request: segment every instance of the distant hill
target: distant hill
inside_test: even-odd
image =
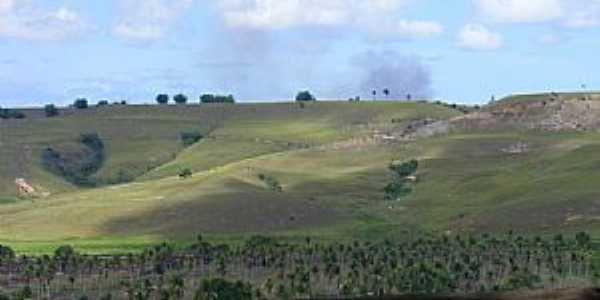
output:
[[[26,252],[42,252],[54,245],[68,242],[88,251],[125,251],[165,239],[183,241],[201,233],[218,240],[235,241],[248,234],[262,233],[297,239],[308,235],[325,240],[399,238],[410,232],[502,232],[512,229],[534,235],[587,230],[597,237],[600,232],[600,191],[594,187],[600,175],[600,136],[594,116],[600,108],[597,95],[585,100],[575,95],[563,95],[553,101],[549,94],[513,97],[465,114],[448,106],[423,103],[382,102],[328,102],[300,105],[293,103],[177,106],[115,106],[78,111],[63,117],[0,121],[0,241]],[[49,148],[66,157],[85,157],[87,150],[79,142],[80,134],[94,132],[104,141],[106,157],[99,170],[89,177],[99,183],[96,188],[80,187],[44,167],[41,153]],[[389,164],[417,158],[419,166],[408,193],[396,201],[384,201],[384,189],[393,179]],[[47,195],[34,199],[16,199],[14,180],[21,177]],[[181,141],[181,132],[197,132],[203,137],[199,142],[187,147]],[[178,176],[186,168],[192,172],[192,178],[183,179]]]

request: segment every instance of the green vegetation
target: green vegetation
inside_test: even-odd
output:
[[[224,103],[231,104],[235,103],[235,99],[233,95],[226,95],[228,96],[221,95],[205,94],[201,96],[200,97],[200,102],[204,104],[219,103]]]
[[[156,102],[159,104],[167,104],[169,101],[169,95],[165,94],[158,94],[156,98]]]
[[[416,180],[411,176],[417,171],[418,165],[418,161],[414,160],[410,160],[409,162],[399,163],[392,163],[389,168],[393,173],[392,178],[392,182],[385,187],[384,190],[385,195],[384,196],[386,200],[398,200],[412,191],[408,185]]]
[[[185,179],[192,177],[193,174],[191,169],[187,168],[185,168],[180,171],[179,176],[180,178]]]
[[[57,118],[1,121],[0,194],[4,199],[15,199],[14,178],[23,177],[46,196],[36,201],[5,201],[0,207],[0,243],[11,245],[21,253],[48,253],[55,246],[67,243],[87,253],[140,251],[143,247],[162,240],[183,243],[198,232],[204,232],[212,239],[234,244],[249,234],[267,233],[289,242],[309,234],[315,241],[337,242],[377,239],[402,240],[409,232],[504,232],[513,228],[525,233],[553,234],[589,230],[594,240],[600,236],[600,212],[594,204],[600,194],[593,187],[599,175],[597,167],[600,134],[594,132],[492,131],[481,128],[455,129],[447,134],[410,140],[395,138],[407,126],[416,126],[415,120],[445,120],[461,116],[461,112],[444,106],[424,103],[370,102],[315,102],[300,109],[294,103],[262,104],[166,106],[110,106],[100,109],[74,110]],[[97,132],[104,144],[104,163],[89,178],[99,183],[128,183],[120,185],[83,189],[45,169],[41,161],[42,154],[48,146],[60,154],[90,154],[92,150],[79,142],[80,133]],[[386,185],[390,183],[390,161],[407,162],[412,159],[418,160],[418,181],[401,176],[402,187],[412,190],[397,201],[384,201]],[[274,193],[258,174],[268,175],[285,186],[285,193]],[[186,147],[182,142],[183,132],[200,133],[204,138]],[[187,168],[194,175],[191,179],[179,180],[180,171]]]
[[[99,100],[96,105],[98,107],[102,107],[107,106],[109,105],[109,101],[107,100]]]
[[[277,179],[272,176],[263,174],[262,173],[258,175],[259,180],[261,180],[265,185],[268,189],[277,192],[282,192],[283,190],[282,186],[281,185]]]
[[[204,138],[204,135],[198,131],[191,131],[189,132],[182,132],[180,133],[181,139],[182,142],[185,147],[188,147],[198,142]]]
[[[20,111],[12,109],[4,109],[0,107],[0,119],[23,119],[26,117],[24,113]]]
[[[51,118],[49,117],[54,117],[59,115],[59,111],[54,104],[49,104],[44,107],[44,109],[46,117]]]
[[[298,102],[309,102],[316,101],[316,98],[308,91],[303,91],[298,93],[295,99]]]
[[[87,109],[88,107],[88,100],[84,98],[81,98],[74,101],[73,106],[74,107],[78,109]]]
[[[97,182],[90,177],[102,167],[105,160],[104,143],[97,133],[92,133],[88,134],[82,134],[79,141],[84,148],[76,152],[66,153],[62,153],[49,147],[42,152],[41,161],[45,168],[49,171],[57,175],[78,186],[92,187],[97,185]]]
[[[591,260],[592,246],[586,233],[580,233],[573,239],[557,235],[551,238],[518,236],[510,232],[505,235],[462,235],[418,236],[399,242],[386,240],[370,242],[356,241],[326,244],[307,238],[302,242],[290,243],[274,238],[255,236],[238,245],[209,243],[201,235],[193,242],[181,247],[166,243],[147,248],[138,254],[91,256],[78,254],[71,246],[58,246],[53,255],[40,258],[17,256],[11,248],[0,246],[0,282],[6,282],[2,291],[16,299],[25,294],[26,298],[64,298],[86,297],[103,300],[108,295],[120,295],[117,299],[221,299],[294,299],[318,296],[357,297],[390,295],[467,294],[538,288],[554,289],[576,282],[583,284],[599,276],[597,267]]]
[[[178,94],[174,96],[173,99],[176,104],[186,104],[188,100],[188,97],[186,95],[182,94]]]

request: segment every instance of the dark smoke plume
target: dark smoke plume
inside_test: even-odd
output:
[[[393,51],[387,51],[379,53],[370,51],[359,55],[354,58],[354,65],[359,69],[363,76],[359,86],[360,93],[364,97],[373,97],[371,93],[373,90],[377,90],[377,98],[381,100],[391,99],[398,100],[405,100],[409,94],[412,99],[430,99],[433,95],[431,73],[430,69],[419,57],[402,55]],[[388,97],[382,93],[384,89],[388,89],[390,93]]]

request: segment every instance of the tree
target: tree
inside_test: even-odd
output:
[[[182,94],[178,94],[174,96],[173,99],[174,100],[176,104],[186,104],[188,100],[188,97],[186,95]]]
[[[169,96],[166,94],[158,94],[156,98],[156,102],[159,104],[167,104],[169,101]]]
[[[296,99],[297,102],[307,102],[316,101],[316,98],[308,91],[302,91],[297,94]]]
[[[409,92],[406,97],[407,101],[411,101],[412,100],[412,96]]]
[[[375,90],[372,91],[373,99],[374,101],[378,99],[376,99],[377,93],[377,91]]]
[[[383,94],[387,97],[385,98],[388,98],[390,94],[390,90],[386,88],[383,90]]]
[[[98,100],[97,107],[107,106],[109,105],[109,101],[107,100],[100,100],[99,102]]]
[[[207,104],[209,103],[213,103],[215,102],[214,99],[215,98],[214,95],[210,94],[204,94],[200,96],[200,102],[203,103]]]
[[[78,109],[87,109],[88,107],[88,100],[84,98],[80,98],[76,100],[75,101],[73,105],[73,106]]]
[[[54,104],[49,104],[45,106],[44,109],[46,117],[50,118],[51,117],[57,116],[60,113]]]
[[[226,95],[228,96],[222,95],[205,94],[200,96],[200,102],[204,104],[217,103],[228,103],[232,104],[235,103],[235,99],[233,95]]]

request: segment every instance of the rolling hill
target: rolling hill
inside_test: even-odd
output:
[[[595,129],[596,100],[566,95],[551,101],[552,94],[503,100],[466,115],[449,107],[434,104],[389,102],[359,103],[325,102],[301,106],[291,103],[190,106],[113,106],[66,113],[62,117],[0,121],[0,244],[8,244],[23,252],[44,252],[60,243],[71,243],[88,252],[129,250],[166,239],[182,242],[200,233],[217,240],[235,241],[248,234],[265,233],[293,239],[310,235],[324,240],[398,238],[413,232],[500,232],[512,229],[533,234],[542,234],[586,230],[598,237],[600,226],[600,194],[593,185],[600,177],[600,135]],[[105,142],[106,159],[94,177],[104,184],[126,172],[135,181],[92,188],[78,187],[44,168],[40,158],[43,150],[49,147],[68,153],[76,152],[78,135],[95,131]],[[390,162],[418,159],[420,164],[411,193],[397,201],[383,201],[383,188],[391,181]],[[17,199],[13,180],[22,176],[46,195],[33,199]],[[205,136],[200,142],[186,148],[180,141],[180,133],[197,130]],[[276,179],[282,188],[281,192],[272,190],[261,178],[261,174]],[[194,172],[190,179],[182,179],[177,176],[186,167]]]

